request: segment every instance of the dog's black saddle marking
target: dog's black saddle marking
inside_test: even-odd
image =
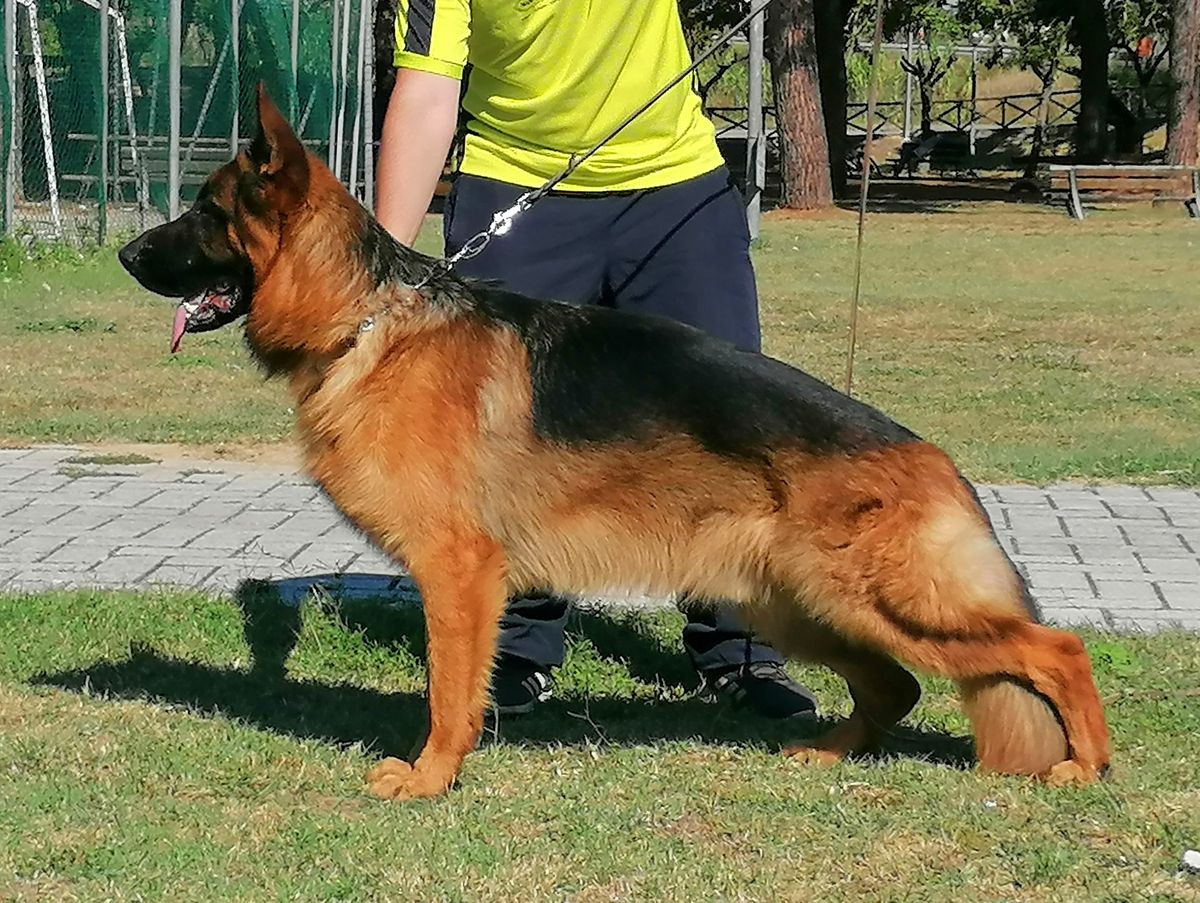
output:
[[[824,453],[853,453],[916,440],[920,438],[870,406],[846,396],[808,374],[773,359],[734,348],[695,329],[662,318],[617,311],[599,306],[578,307],[561,303],[538,301],[476,282],[470,288],[478,314],[514,328],[528,351],[531,371],[535,430],[544,439],[570,444],[648,441],[673,432],[685,432],[715,454],[758,459],[784,448]]]

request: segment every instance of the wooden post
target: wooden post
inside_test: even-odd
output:
[[[913,75],[906,67],[905,74],[903,137],[905,141],[910,140],[912,133],[912,111],[913,89]],[[904,58],[906,62],[910,59],[913,51],[913,36],[910,29],[906,37],[906,45],[904,53]]]
[[[976,136],[977,102],[977,90],[978,86],[977,75],[977,47],[971,46],[971,84],[969,132],[969,153],[973,158],[976,153]]]

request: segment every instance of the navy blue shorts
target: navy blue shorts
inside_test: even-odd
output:
[[[597,194],[552,194],[519,217],[507,235],[495,237],[480,255],[455,266],[462,275],[496,280],[509,289],[535,297],[579,304],[597,303],[685,322],[751,351],[761,349],[757,297],[743,200],[724,168],[680,184],[651,190]],[[510,600],[500,625],[499,653],[551,668],[563,662],[567,601],[542,594]],[[728,607],[689,607],[682,639],[696,669],[704,671],[757,662],[782,662],[777,652],[754,639]],[[511,206],[525,189],[471,175],[458,177],[446,206],[444,225],[447,256],[489,225],[494,213]]]
[[[631,192],[551,194],[520,216],[506,236],[496,236],[481,254],[455,267],[463,275],[497,280],[511,290],[535,297],[579,304],[594,303],[665,317],[687,323],[748,350],[760,350],[761,340],[754,273],[749,253],[749,235],[742,197],[725,167],[673,186]],[[470,237],[488,227],[494,212],[510,207],[525,189],[502,182],[461,174],[453,187],[445,209],[444,229],[447,255],[455,253]]]

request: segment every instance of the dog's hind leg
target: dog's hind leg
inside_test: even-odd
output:
[[[915,702],[915,681],[887,656],[892,656],[912,666],[957,681],[975,731],[980,766],[1001,773],[1038,775],[1053,783],[1085,783],[1101,777],[1109,763],[1108,732],[1086,651],[1077,636],[1020,618],[978,618],[977,624],[951,635],[935,624],[923,625],[884,614],[889,606],[877,602],[872,616],[867,605],[854,605],[856,614],[838,626],[848,635],[868,638],[886,652],[861,651],[852,643],[845,646],[854,653],[827,662],[847,678],[857,703],[850,720],[800,752],[806,759],[828,761],[871,744]]]
[[[990,607],[980,595],[965,592],[975,575],[967,572],[954,579],[944,573],[936,580],[893,579],[888,594],[873,592],[841,604],[834,628],[882,650],[910,666],[957,681],[975,730],[980,763],[984,768],[1005,773],[1037,774],[1055,783],[1095,781],[1109,764],[1108,732],[1086,650],[1076,635],[1037,624],[1016,599],[999,597]]]
[[[784,754],[809,763],[831,763],[846,757],[868,752],[878,747],[893,727],[911,711],[920,698],[920,686],[914,677],[889,656],[868,648],[851,644],[830,630],[811,621],[796,633],[801,647],[796,649],[802,658],[827,666],[844,677],[855,705],[849,717],[824,734],[804,744],[784,748]]]
[[[1074,634],[1028,622],[1002,649],[1015,661],[1000,673],[1017,679],[984,685],[982,693],[978,682],[961,682],[967,711],[975,726],[980,762],[986,769],[1012,773],[1036,773],[1057,784],[1091,782],[1104,774],[1109,764],[1109,737],[1102,706],[1083,642]],[[1064,748],[1063,728],[1068,757],[1045,767],[1030,768],[1010,737],[1026,731],[1057,756]]]
[[[943,454],[927,446],[895,449],[828,482],[807,487],[792,516],[801,531],[782,534],[781,550],[773,561],[777,583],[792,587],[807,609],[853,645],[875,649],[912,667],[955,680],[962,688],[966,710],[975,729],[981,766],[1005,773],[1036,774],[1054,782],[1083,782],[1098,779],[1109,766],[1108,730],[1084,645],[1075,635],[1038,624],[1020,577],[992,533],[986,515]]]
[[[506,566],[502,550],[490,539],[462,530],[435,531],[436,539],[419,550],[406,550],[409,567],[421,592],[427,627],[427,653],[429,677],[429,734],[414,764],[390,757],[371,770],[367,778],[371,794],[385,800],[435,796],[445,791],[453,782],[466,755],[475,747],[482,727],[498,633],[498,625],[506,600]]]
[[[981,767],[1003,773],[1036,774],[1053,783],[1086,783],[1101,777],[1109,765],[1108,731],[1086,651],[1076,635],[1027,621],[1016,621],[1003,625],[983,625],[975,635],[929,637],[911,629],[896,638],[892,651],[912,664],[956,680],[962,689],[966,711],[974,725]]]

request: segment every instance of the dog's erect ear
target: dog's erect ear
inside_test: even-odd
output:
[[[248,150],[249,159],[255,166],[260,176],[270,180],[289,183],[300,195],[307,186],[308,164],[304,148],[285,118],[269,97],[264,84],[260,82],[258,88],[258,131]]]

